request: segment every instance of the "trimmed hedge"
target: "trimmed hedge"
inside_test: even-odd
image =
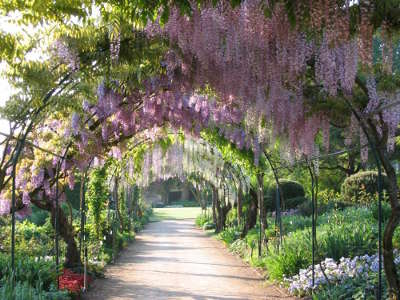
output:
[[[346,178],[341,187],[341,194],[344,201],[353,203],[364,204],[368,204],[374,202],[376,199],[375,195],[378,191],[378,173],[375,171],[363,171],[350,176],[351,177]],[[383,174],[383,189],[387,190],[388,186],[388,181],[387,176]]]
[[[291,209],[295,208],[301,204],[306,201],[304,188],[299,182],[293,181],[282,179],[284,180],[280,180],[280,184],[284,199],[285,203],[285,209]],[[265,203],[265,207],[269,210],[275,210],[276,202],[276,198],[277,186],[272,184],[267,190],[265,200],[264,198]]]

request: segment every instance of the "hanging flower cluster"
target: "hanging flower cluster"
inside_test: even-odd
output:
[[[243,114],[254,105],[257,119],[263,118],[269,122],[273,130],[273,135],[287,135],[289,139],[288,146],[309,155],[312,151],[315,137],[319,130],[323,130],[324,140],[327,141],[329,123],[326,116],[317,114],[310,118],[306,117],[308,112],[305,101],[303,88],[306,84],[304,74],[311,61],[315,61],[315,81],[321,84],[327,95],[335,96],[339,88],[346,92],[351,92],[355,79],[358,61],[358,45],[356,40],[350,38],[350,19],[349,0],[342,6],[333,1],[314,1],[308,9],[306,4],[299,1],[294,8],[299,19],[298,25],[292,26],[284,6],[276,3],[269,18],[264,16],[263,1],[257,0],[243,1],[239,6],[234,8],[221,1],[215,7],[209,3],[200,7],[193,1],[191,17],[183,16],[177,7],[171,10],[170,18],[163,28],[154,23],[150,24],[146,29],[148,36],[165,35],[171,44],[178,45],[182,54],[179,59],[170,54],[166,60],[167,68],[173,70],[179,67],[183,75],[190,78],[193,88],[210,85],[217,93],[222,102],[236,106]],[[324,31],[321,41],[307,39],[301,27],[305,10],[311,11],[311,27],[316,31]]]
[[[154,145],[153,149],[145,154],[141,175],[136,182],[139,186],[148,187],[152,182],[159,181],[164,181],[173,178],[178,178],[183,182],[192,175],[196,174],[205,181],[209,182],[218,188],[223,181],[228,188],[229,194],[234,194],[234,188],[236,185],[233,177],[225,175],[222,171],[225,166],[224,161],[220,153],[215,149],[211,150],[211,148],[208,144],[200,142],[199,140],[195,141],[190,138],[186,138],[182,144],[178,142],[173,144],[164,152],[162,148],[157,144]]]
[[[71,71],[78,71],[80,66],[80,61],[77,53],[70,48],[66,43],[66,42],[61,39],[59,39],[54,43],[54,48],[58,57],[66,64]]]
[[[11,205],[9,200],[7,199],[2,198],[1,200],[0,198],[0,215],[6,215],[10,213],[11,209]]]
[[[83,103],[83,112],[73,113],[68,124],[62,124],[58,121],[49,122],[43,130],[64,131],[65,141],[74,141],[72,149],[74,155],[63,162],[61,171],[67,178],[69,185],[73,188],[75,168],[84,170],[95,156],[101,158],[106,152],[119,160],[123,150],[117,146],[133,136],[144,134],[154,140],[158,129],[166,125],[175,130],[182,130],[196,138],[204,128],[216,127],[223,136],[241,149],[252,149],[256,165],[264,145],[279,136],[281,145],[290,156],[299,153],[311,156],[315,151],[314,139],[321,130],[325,147],[329,147],[329,117],[323,114],[311,112],[304,88],[307,84],[305,73],[312,66],[313,77],[325,95],[336,96],[339,90],[346,94],[352,91],[359,60],[368,61],[370,57],[372,36],[370,23],[371,7],[362,3],[361,22],[366,26],[354,37],[350,37],[350,0],[339,5],[334,1],[323,0],[313,1],[312,6],[300,0],[293,7],[299,22],[292,24],[284,7],[278,3],[272,8],[270,16],[266,18],[262,0],[248,0],[233,8],[221,0],[216,6],[206,3],[200,7],[193,0],[191,17],[180,14],[179,9],[173,7],[167,23],[162,28],[157,22],[149,24],[145,31],[149,37],[163,35],[174,46],[166,53],[162,64],[166,71],[164,75],[143,80],[144,91],[117,91],[109,87],[119,85],[117,80],[99,84],[97,91],[98,102],[94,104]],[[45,196],[51,199],[56,197],[52,179],[58,159],[53,162],[31,167],[31,178],[20,178],[19,189],[31,192],[38,190],[39,197]],[[374,79],[368,79],[367,86],[370,101],[364,114],[369,114],[398,100],[400,95],[378,93]],[[382,110],[382,117],[389,133],[389,147],[393,148],[395,131],[400,121],[400,114],[398,108]],[[78,55],[67,48],[65,41],[58,40],[55,46],[61,59],[73,70],[78,70],[79,63]],[[116,35],[111,38],[110,52],[115,63],[120,49],[120,36]],[[314,31],[319,33],[316,38],[309,38],[301,25],[304,20]],[[351,125],[350,132],[360,134],[361,143],[365,143],[365,136]],[[147,157],[147,165],[160,160]],[[214,96],[200,93],[211,88]],[[362,150],[362,158],[366,157],[368,151]],[[155,173],[160,173],[160,166],[156,165]],[[27,204],[29,195],[22,195]],[[154,158],[160,158],[155,150]],[[389,43],[383,48],[390,50]],[[310,15],[303,15],[308,10]]]

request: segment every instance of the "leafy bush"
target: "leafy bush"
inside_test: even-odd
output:
[[[216,227],[215,223],[211,222],[207,222],[203,225],[202,229],[203,227],[203,230],[208,230],[215,229]]]
[[[231,244],[240,237],[240,232],[237,227],[228,227],[218,234],[218,238],[222,240],[225,244],[229,245]]]
[[[352,257],[365,254],[371,254],[375,252],[377,248],[377,225],[372,215],[371,211],[366,208],[355,208],[351,207],[342,211],[336,210],[319,217],[317,227],[317,255],[316,260],[317,264],[324,257],[330,257],[337,260],[343,257]],[[266,266],[271,279],[280,280],[285,276],[292,276],[298,273],[299,270],[306,267],[311,264],[311,256],[312,252],[311,243],[311,230],[307,218],[304,218],[302,222],[298,222],[300,226],[304,226],[304,229],[296,230],[284,237],[284,242],[279,251],[274,243],[270,243],[265,261]]]
[[[16,281],[27,282],[31,286],[35,286],[37,282],[41,282],[43,290],[48,290],[53,283],[56,282],[57,274],[55,270],[54,262],[50,261],[40,260],[35,260],[34,258],[25,256],[16,256],[15,267],[16,265],[15,275]],[[0,254],[0,283],[5,283],[6,277],[9,274],[11,274],[11,264],[9,256],[6,254]]]
[[[41,284],[38,284],[32,287],[27,281],[23,282],[17,281],[14,288],[13,288],[11,280],[6,280],[0,288],[0,299],[27,300],[55,300],[53,299],[62,300],[66,300],[70,299],[69,293],[66,291],[58,291],[53,284],[48,291],[44,290]]]
[[[229,248],[229,250],[233,253],[242,257],[245,257],[248,247],[246,241],[242,239],[238,239],[232,243]]]
[[[287,209],[292,209],[296,208],[305,202],[308,201],[308,198],[303,196],[297,196],[299,197],[290,198],[286,200],[285,201],[285,205]]]
[[[391,214],[391,207],[389,203],[384,201],[382,203],[382,219],[383,223],[386,223],[389,218]],[[372,203],[371,208],[372,213],[375,220],[378,221],[378,217],[379,207],[377,200],[376,202]]]
[[[375,171],[363,171],[346,178],[341,187],[341,193],[343,197],[344,201],[355,203],[365,204],[370,203],[376,200],[377,187],[378,181],[378,173]],[[383,189],[387,190],[388,184],[388,180],[386,175],[383,175]]]
[[[275,280],[282,280],[284,276],[289,276],[297,274],[300,269],[310,264],[311,258],[311,236],[309,230],[304,230],[291,233],[285,238],[280,250],[279,250],[273,245],[269,245],[266,257],[265,258],[265,263],[270,279]]]
[[[308,199],[306,201],[301,204],[298,208],[299,209],[299,213],[304,216],[311,216],[312,214],[312,200]],[[322,203],[318,202],[317,209],[317,214],[320,215],[327,212],[332,209],[335,208],[335,203]]]
[[[153,210],[152,207],[144,205],[140,205],[143,207],[141,207],[142,211],[142,215],[140,217],[140,221],[142,224],[143,225],[147,224],[150,220],[151,215],[153,214]]]
[[[312,223],[311,217],[307,217],[298,215],[293,215],[291,216],[286,216],[282,217],[283,232],[287,234],[287,233],[292,232],[298,230],[303,230],[304,228],[311,227]]]
[[[105,216],[106,206],[106,202],[109,197],[109,190],[107,185],[106,168],[102,167],[93,169],[90,174],[86,195],[87,202],[90,213],[89,215],[90,221],[93,225],[93,235],[94,233],[99,240],[101,238],[102,234],[101,234],[104,229],[106,225]]]
[[[19,299],[23,300],[28,299],[36,300],[47,299],[69,299],[68,292],[61,291],[57,291],[55,287],[56,278],[58,274],[55,270],[54,261],[37,260],[28,256],[16,256],[16,264],[15,279],[16,283],[15,290],[13,291],[9,275],[12,273],[11,270],[10,259],[7,254],[0,254],[0,299]]]
[[[286,209],[291,209],[296,208],[299,203],[304,201],[305,193],[303,186],[299,183],[294,181],[286,180],[280,180],[280,184],[284,199],[285,203],[284,204]],[[268,188],[266,194],[265,203],[265,207],[269,210],[275,210],[276,206],[277,186],[273,185]],[[294,198],[298,198],[295,201],[289,201]]]
[[[251,249],[253,247],[258,244],[257,243],[259,238],[259,226],[256,226],[256,227],[249,230],[246,236],[246,240],[247,244]]]
[[[226,219],[226,224],[229,226],[237,226],[238,224],[237,214],[237,210],[236,208],[231,208],[227,214]]]
[[[41,226],[39,226],[27,220],[16,223],[16,255],[23,255],[35,257],[44,257],[52,254],[53,250],[53,230],[49,218],[47,218],[46,223]],[[4,252],[8,252],[11,247],[11,226],[0,226],[0,246]]]
[[[32,213],[28,218],[28,220],[36,225],[41,226],[45,224],[47,219],[49,216],[49,212],[48,212],[44,210],[40,209],[33,205],[32,208]]]
[[[180,205],[184,207],[198,207],[200,206],[199,202],[198,202],[194,200],[195,201],[187,200],[181,200],[179,201],[175,201],[170,203],[169,205]]]
[[[196,217],[195,222],[196,226],[202,228],[206,223],[211,222],[212,222],[212,216],[210,214],[206,214],[202,213]]]

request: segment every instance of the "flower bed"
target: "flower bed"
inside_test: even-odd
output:
[[[62,290],[68,290],[70,293],[75,294],[80,294],[81,291],[84,286],[84,275],[82,274],[75,273],[72,271],[68,269],[64,269],[63,274],[59,276],[59,288]],[[92,280],[90,276],[87,276],[87,281],[89,284]]]
[[[314,290],[320,290],[330,284],[333,285],[341,284],[350,279],[362,279],[368,282],[378,271],[378,255],[364,255],[362,256],[357,256],[352,259],[342,257],[338,263],[331,258],[327,258],[321,262],[321,265],[315,265],[315,281]],[[310,266],[306,269],[301,269],[298,275],[288,278],[284,278],[284,282],[288,287],[289,292],[294,295],[301,296],[310,295],[313,289],[312,284],[312,266]],[[396,265],[400,266],[400,256],[397,252],[395,261]]]

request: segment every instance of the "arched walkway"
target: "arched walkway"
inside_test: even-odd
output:
[[[84,299],[89,300],[112,299],[195,299],[199,300],[214,299],[233,299],[237,300],[258,299],[292,299],[284,291],[273,285],[266,285],[258,274],[252,269],[247,266],[238,258],[230,254],[219,241],[207,236],[204,232],[194,227],[193,220],[167,220],[160,222],[150,223],[137,237],[136,241],[126,249],[116,263],[108,268],[106,272],[106,279],[97,280]]]

